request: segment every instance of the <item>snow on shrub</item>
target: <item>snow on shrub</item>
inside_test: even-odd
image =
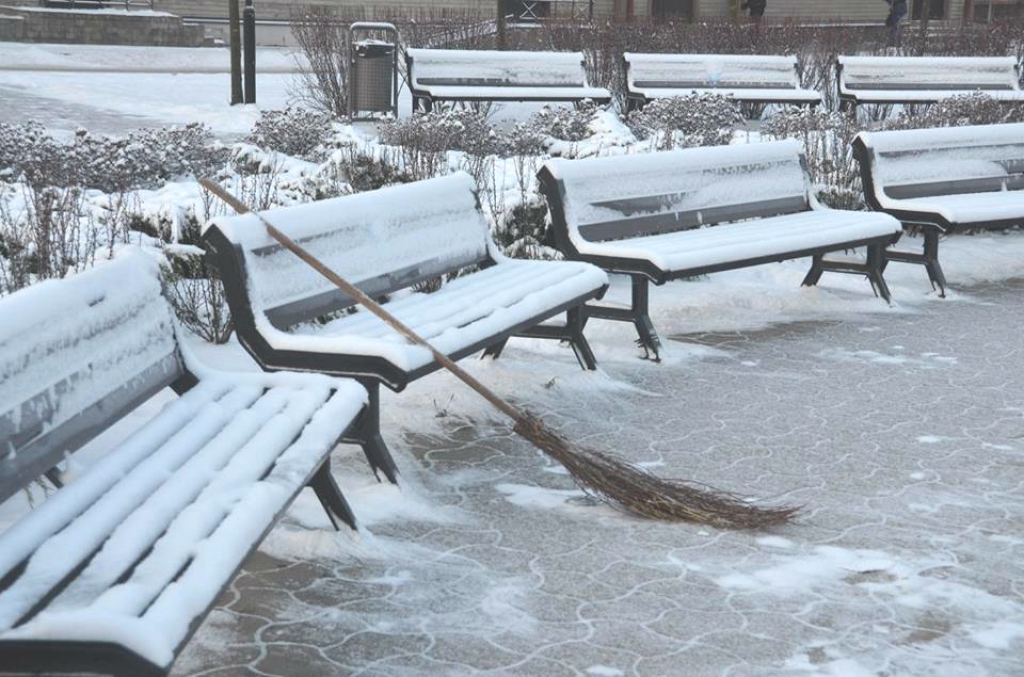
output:
[[[500,147],[500,138],[496,131],[489,125],[485,116],[472,110],[446,110],[435,114],[421,115],[406,119],[393,120],[382,124],[379,130],[381,143],[397,148],[401,155],[401,168],[415,180],[427,179],[448,173],[451,168],[447,151],[459,151],[470,156],[470,166],[464,167],[480,180],[481,167],[475,166],[472,158],[481,159],[495,154]]]
[[[1017,103],[1005,103],[981,92],[976,92],[971,94],[948,97],[928,106],[921,112],[911,107],[902,111],[898,119],[886,125],[886,129],[916,129],[995,124],[1024,121],[1024,105]]]
[[[791,107],[769,118],[761,126],[761,135],[777,139],[792,138],[802,141],[806,155],[808,170],[819,200],[828,206],[839,209],[864,209],[863,191],[859,168],[850,151],[852,140],[862,128],[852,116],[829,110]]]
[[[297,157],[312,160],[319,156],[318,149],[332,136],[333,126],[333,118],[325,113],[303,108],[290,107],[282,110],[263,111],[254,125],[252,133],[247,137],[247,141],[264,149],[271,150]]]
[[[601,110],[597,104],[590,100],[584,100],[575,108],[545,106],[539,111],[530,117],[526,125],[546,137],[557,140],[575,142],[582,141],[590,137],[593,133],[591,125],[595,117]]]
[[[227,159],[226,149],[213,139],[210,129],[198,123],[177,127],[134,131],[123,137],[97,136],[80,128],[69,142],[56,141],[40,124],[33,122],[17,125],[0,122],[0,178],[9,181],[24,181],[34,186],[80,187],[108,192],[157,187],[167,180],[189,175],[198,176],[218,170]]]
[[[630,113],[625,122],[637,137],[648,141],[652,150],[664,150],[681,147],[726,145],[730,142],[738,125],[744,121],[735,102],[718,94],[692,94],[687,96],[657,99],[646,104],[641,110]]]

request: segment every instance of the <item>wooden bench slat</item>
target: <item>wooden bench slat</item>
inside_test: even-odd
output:
[[[95,605],[106,613],[140,615],[188,563],[196,543],[213,531],[231,509],[239,491],[256,482],[270,470],[278,457],[298,436],[306,423],[329,397],[330,392],[314,393],[309,388],[298,391],[276,388],[266,392],[253,405],[237,416],[213,439],[196,452],[145,500],[143,504],[122,519],[87,566],[46,609],[46,614]],[[106,593],[116,582],[117,590]],[[145,555],[144,560],[136,567],[136,561]]]
[[[75,286],[62,285],[60,280],[41,282],[4,299],[5,316],[0,325],[0,502],[41,472],[48,470],[105,426],[184,373],[174,338],[171,309],[161,296],[157,262],[138,252],[120,257],[117,261],[79,275]],[[125,274],[139,278],[136,285],[119,284]]]
[[[33,510],[31,522],[23,520],[13,525],[3,535],[5,547],[0,550],[0,580],[5,577],[45,540],[65,527],[68,523],[86,510],[125,475],[155,449],[164,444],[182,427],[182,422],[194,419],[207,404],[223,396],[230,389],[227,382],[206,381],[169,404],[143,429],[134,434],[120,446],[116,455],[108,454],[102,467],[90,474],[87,482],[73,482],[60,491],[61,500],[47,501]]]
[[[93,555],[114,529],[143,504],[162,484],[200,449],[229,425],[233,419],[260,396],[259,389],[236,389],[229,390],[216,404],[208,402],[192,420],[179,419],[177,431],[164,443],[142,458],[132,467],[126,468],[119,463],[121,455],[132,459],[131,446],[120,446],[112,459],[124,473],[63,529],[49,538],[35,549],[25,570],[14,583],[0,594],[0,632],[14,627],[42,596],[63,583],[75,569]],[[59,491],[54,502],[66,511]],[[30,525],[33,520],[30,514],[23,522]],[[40,597],[34,597],[25,590],[35,591]],[[105,471],[102,480],[110,476]]]

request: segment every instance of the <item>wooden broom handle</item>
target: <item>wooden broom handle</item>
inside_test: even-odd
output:
[[[425,339],[386,310],[379,304],[355,286],[341,277],[308,251],[274,226],[260,213],[252,210],[228,192],[219,184],[207,178],[202,178],[199,182],[201,186],[222,200],[240,214],[251,213],[259,219],[271,237],[347,294],[354,299],[412,343],[427,348],[437,362],[490,402],[494,406],[518,423],[524,420],[523,413],[488,388],[458,365],[446,355],[435,348]]]

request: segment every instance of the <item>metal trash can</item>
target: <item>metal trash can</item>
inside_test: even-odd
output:
[[[350,114],[357,119],[360,113],[394,113],[397,117],[397,87],[398,83],[397,62],[397,30],[392,24],[372,22],[358,22],[350,25],[351,64],[349,102]],[[393,36],[393,42],[383,39],[367,37],[361,40],[355,40],[358,31],[371,32],[375,35]]]

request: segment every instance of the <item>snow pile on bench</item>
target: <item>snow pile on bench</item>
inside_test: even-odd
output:
[[[482,261],[488,254],[488,225],[478,207],[474,181],[467,173],[460,174],[296,206],[267,210],[263,216],[344,278],[356,285],[386,272],[415,278],[423,269],[449,269]],[[244,248],[248,270],[251,302],[263,312],[325,293],[334,293],[336,287],[269,236],[259,219],[252,214],[213,219],[203,230],[216,226],[233,242]]]
[[[461,97],[499,100],[505,98],[521,97],[525,99],[554,100],[567,97],[577,99],[589,98],[607,99],[610,95],[606,89],[588,86],[584,65],[584,55],[580,52],[551,52],[472,50],[410,49],[406,52],[410,65],[410,86],[413,92],[423,92],[433,97],[457,99]]]
[[[783,198],[807,199],[809,185],[800,160],[802,146],[795,139],[775,142],[579,160],[552,159],[545,163],[555,178],[563,180],[565,187],[565,216],[574,243],[582,251],[594,237],[587,235],[587,225],[619,220],[640,214],[671,213]]]
[[[624,57],[627,67],[627,86],[629,93],[651,98],[681,96],[694,92],[709,92],[722,94],[745,100],[786,100],[806,102],[820,101],[820,93],[800,87],[795,56],[692,54],[654,54],[626,53]]]
[[[968,223],[1024,217],[1024,184],[1021,180],[1024,169],[1024,123],[860,133],[858,140],[870,154],[871,188],[883,209],[919,210],[941,214],[949,223]]]
[[[994,98],[1012,100],[1024,98],[1019,86],[1017,60],[1012,57],[867,57],[839,56],[839,83],[841,97],[858,100],[881,102],[937,101],[951,96],[971,94],[979,90]]]
[[[40,419],[43,427],[37,434],[56,427],[145,371],[157,365],[174,371],[176,350],[170,308],[160,293],[159,266],[153,259],[134,249],[120,254],[114,262],[101,262],[94,268],[74,276],[74,285],[58,280],[40,282],[3,299],[3,320],[0,324],[0,439],[10,438],[24,426],[30,426]],[[0,448],[0,460],[8,451]]]

